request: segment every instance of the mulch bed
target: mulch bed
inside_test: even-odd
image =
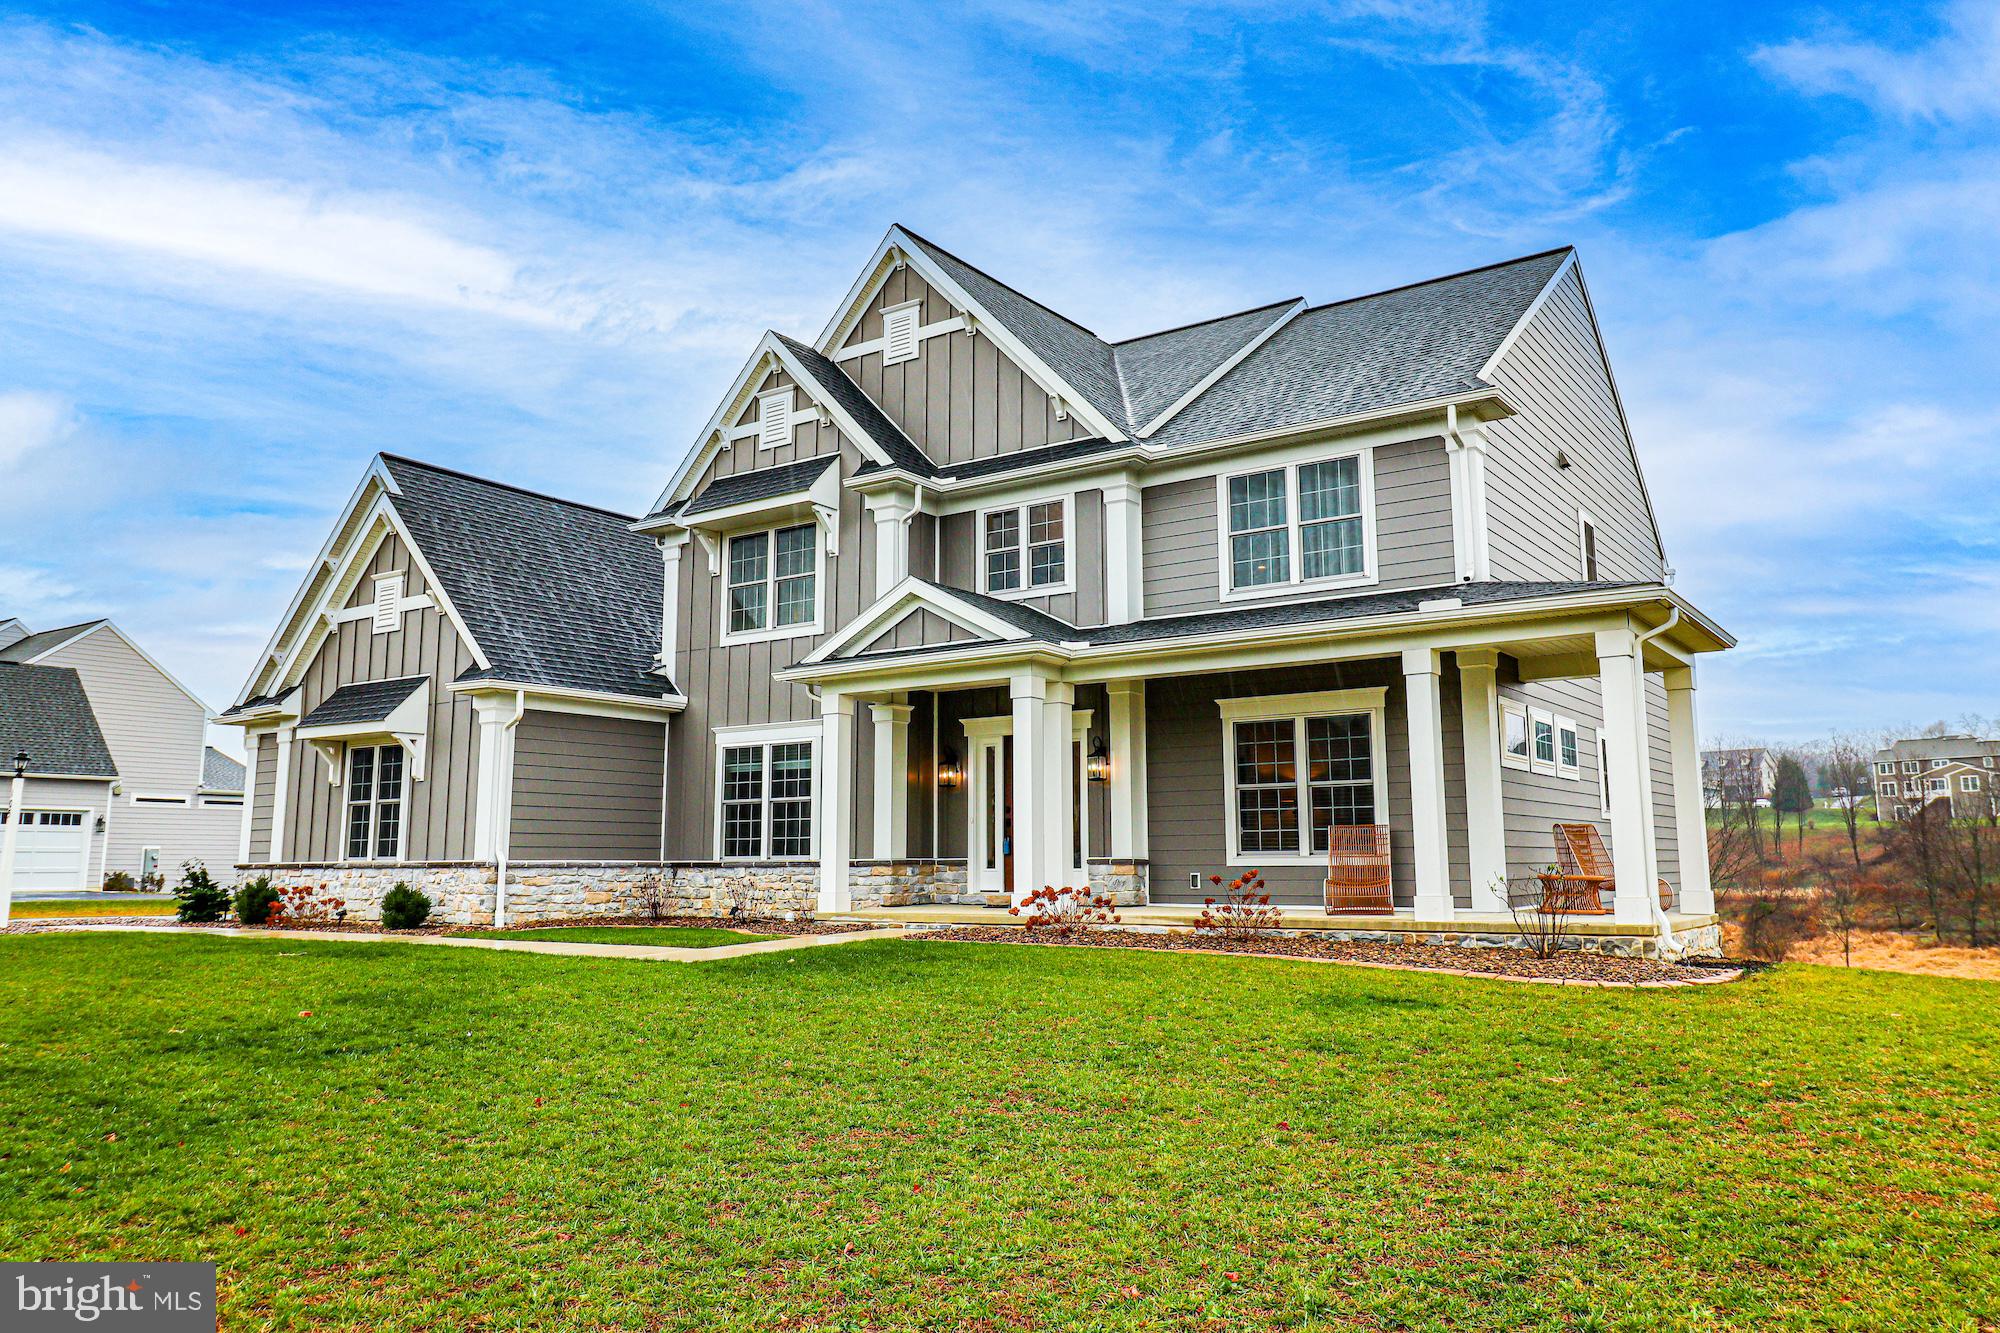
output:
[[[1734,979],[1738,963],[1724,967],[1684,965],[1571,950],[1544,961],[1521,949],[1334,941],[1303,936],[1270,935],[1246,939],[1231,939],[1189,932],[1153,933],[1113,930],[1080,930],[1054,934],[1017,928],[985,927],[954,927],[910,933],[911,939],[1244,954],[1248,956],[1305,958],[1547,981],[1591,982],[1616,985],[1673,984]]]
[[[638,927],[727,929],[752,934],[778,936],[830,935],[880,929],[881,923],[755,917],[701,916],[667,916],[659,918],[631,917],[614,918],[590,917],[540,921],[508,929],[538,930],[594,927]],[[490,933],[490,927],[451,926],[443,934]]]
[[[778,936],[830,935],[880,929],[880,923],[744,917],[671,916],[662,918],[624,917],[620,918],[586,917],[540,921],[508,928],[527,931],[586,927],[694,927],[736,930],[751,934]],[[211,929],[240,927],[233,918],[204,923],[182,923],[169,916],[113,917],[26,918],[10,923],[0,934],[29,934],[71,930],[80,925],[141,925],[158,929]],[[385,931],[375,922],[317,922],[285,921],[266,927],[245,928],[313,931],[318,933],[405,936],[490,933],[490,927],[435,923],[407,930]]]

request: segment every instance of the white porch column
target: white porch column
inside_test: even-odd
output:
[[[909,535],[907,521],[915,509],[913,491],[896,491],[871,494],[866,497],[866,505],[874,520],[875,556],[874,595],[880,597],[909,574]]]
[[[818,908],[827,912],[847,911],[851,906],[851,882],[855,700],[828,689],[821,694],[822,733],[815,773],[819,791],[818,845],[820,860]]]
[[[472,855],[476,861],[497,861],[501,856],[507,799],[511,796],[512,765],[510,752],[511,733],[506,724],[513,714],[515,702],[512,697],[484,696],[475,698],[473,705],[479,741],[475,781],[474,825]]]
[[[1680,870],[1680,910],[1696,915],[1715,911],[1707,848],[1707,823],[1699,753],[1694,670],[1693,666],[1671,668],[1665,672],[1674,790],[1675,823]]]
[[[681,558],[688,541],[688,534],[684,531],[665,535],[658,539],[663,562],[662,628],[659,662],[672,674],[679,641],[679,621],[678,612]],[[675,681],[676,688],[684,688],[681,682]]]
[[[1483,425],[1468,421],[1447,431],[1446,448],[1452,502],[1455,560],[1460,581],[1486,581],[1492,577],[1486,519],[1485,476],[1488,442]]]
[[[1045,771],[1046,698],[1051,682],[1045,677],[1026,673],[1010,679],[1009,688],[1013,719],[1013,809],[1012,813],[1013,899],[1017,905],[1032,891],[1055,882],[1048,874],[1050,860],[1047,848],[1052,776]]]
[[[1147,738],[1145,712],[1146,686],[1144,678],[1108,681],[1110,772],[1109,793],[1111,826],[1108,853],[1114,860],[1143,860],[1149,856],[1147,789]]]
[[[1428,649],[1414,649],[1403,652],[1411,791],[1411,812],[1414,849],[1415,913],[1422,920],[1449,920],[1453,915],[1448,862],[1438,652]]]
[[[901,700],[870,705],[874,730],[872,754],[874,772],[872,857],[877,860],[900,860],[907,856],[907,817],[910,792],[908,747],[909,722],[914,707]]]
[[[1491,649],[1460,649],[1456,654],[1460,683],[1471,900],[1474,911],[1499,912],[1507,910],[1506,889],[1508,866],[1505,838],[1496,672],[1499,653]]]
[[[1611,830],[1611,850],[1616,888],[1613,905],[1614,920],[1621,925],[1649,926],[1655,922],[1650,900],[1655,891],[1656,875],[1646,812],[1652,800],[1642,691],[1643,675],[1634,633],[1628,630],[1599,631],[1596,637],[1603,711],[1603,723]]]
[[[239,864],[249,864],[252,825],[254,814],[258,763],[262,733],[245,731],[245,766],[243,815],[240,823],[237,860]]]
[[[1127,478],[1106,483],[1103,487],[1105,519],[1106,617],[1109,624],[1131,623],[1143,618],[1142,490],[1138,484]]]
[[[286,859],[291,777],[291,753],[293,742],[293,727],[281,726],[276,731],[274,787],[270,844],[270,861],[280,863]]]
[[[1044,701],[1043,746],[1044,787],[1047,792],[1045,853],[1048,877],[1040,882],[1057,886],[1087,887],[1087,873],[1080,884],[1074,864],[1075,828],[1076,766],[1074,759],[1074,687],[1066,682],[1049,681]],[[1017,766],[1020,758],[1017,741]]]

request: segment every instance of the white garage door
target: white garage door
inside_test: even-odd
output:
[[[85,811],[24,810],[17,842],[14,887],[18,890],[45,889],[75,889],[84,887],[92,820]],[[0,809],[0,826],[4,826],[6,812]]]

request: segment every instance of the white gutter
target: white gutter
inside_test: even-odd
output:
[[[525,715],[525,691],[517,690],[514,714],[499,729],[508,758],[504,780],[507,784],[503,801],[501,793],[495,793],[496,802],[500,803],[505,817],[496,817],[496,881],[493,917],[493,929],[500,930],[506,927],[506,895],[508,871],[508,851],[511,838],[511,791],[514,777],[512,758],[512,734]]]
[[[1641,697],[1637,702],[1641,717],[1645,716],[1646,703],[1643,696],[1644,668],[1643,652],[1646,644],[1660,637],[1678,625],[1682,617],[1680,605],[1670,602],[1670,616],[1660,625],[1636,636],[1634,658],[1641,684]],[[1647,898],[1658,925],[1660,944],[1663,957],[1672,950],[1674,939],[1670,915],[1665,905],[1660,902],[1656,885],[1648,885]],[[1641,756],[1643,762],[1650,765],[1651,759],[1650,754]]]

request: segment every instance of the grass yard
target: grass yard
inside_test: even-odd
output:
[[[11,905],[10,914],[12,918],[22,920],[42,920],[54,918],[135,917],[172,917],[176,910],[176,902],[170,895],[154,901],[50,900],[15,901]]]
[[[213,1259],[221,1265],[224,1327],[709,1329],[1990,1328],[2000,1313],[2000,986],[1879,973],[1784,967],[1735,985],[1642,992],[1531,986],[1254,959],[886,941],[682,966],[352,943],[134,936],[0,938],[0,1252],[11,1258]]]
[[[502,940],[558,941],[599,944],[707,948],[749,943],[780,937],[718,928],[689,927],[571,927],[493,931],[453,931],[459,937]]]

